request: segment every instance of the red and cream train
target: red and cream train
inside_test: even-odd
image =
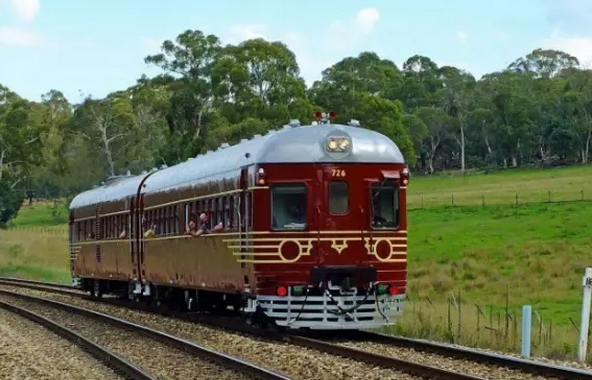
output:
[[[250,318],[257,316],[287,328],[334,329],[358,329],[392,324],[401,313],[405,298],[407,237],[406,196],[409,172],[399,149],[390,139],[376,132],[362,128],[355,120],[346,125],[331,124],[325,113],[318,122],[305,126],[294,120],[284,127],[231,146],[224,144],[218,149],[170,167],[133,176],[111,177],[104,185],[79,194],[70,205],[70,239],[71,271],[75,284],[97,296],[108,293],[195,309],[234,308]],[[198,218],[203,212],[209,217],[210,232],[197,237],[186,233],[186,225],[192,217]],[[223,231],[213,231],[212,226],[223,223]],[[155,235],[146,237],[147,228],[154,229]]]

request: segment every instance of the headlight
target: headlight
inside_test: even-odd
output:
[[[330,152],[347,152],[350,150],[351,146],[351,142],[349,138],[345,137],[328,137],[327,142],[327,150]]]

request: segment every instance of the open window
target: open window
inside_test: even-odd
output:
[[[379,183],[374,183],[371,187],[371,203],[372,217],[371,224],[373,229],[396,229],[399,225],[399,188],[393,180],[386,180]]]
[[[305,230],[307,223],[307,187],[303,184],[283,184],[272,186],[272,228],[275,230]]]

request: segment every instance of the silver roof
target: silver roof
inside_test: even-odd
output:
[[[177,190],[181,188],[196,186],[209,181],[226,178],[235,180],[238,176],[241,168],[252,164],[285,163],[329,163],[336,162],[359,163],[404,163],[403,155],[393,141],[378,132],[358,127],[334,124],[321,124],[295,127],[287,126],[282,130],[272,131],[263,136],[257,134],[251,139],[232,146],[223,145],[219,149],[156,172],[146,180],[143,191],[147,194]],[[138,187],[145,174],[127,179],[122,179],[110,184],[84,192],[75,197],[70,205],[71,209],[93,204],[122,199],[135,195]],[[337,134],[350,137],[352,142],[352,152],[344,158],[334,158],[325,151],[324,145],[328,134],[333,136]]]

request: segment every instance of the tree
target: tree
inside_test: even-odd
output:
[[[33,166],[39,164],[41,146],[41,127],[33,121],[33,104],[21,98],[7,88],[0,85],[0,227],[5,225],[19,210],[25,195],[25,190],[24,186],[30,176]]]
[[[445,112],[440,109],[429,107],[421,107],[413,113],[417,118],[423,122],[427,129],[426,140],[424,144],[427,148],[428,169],[430,174],[434,174],[434,160],[438,150],[450,131],[453,120]]]

